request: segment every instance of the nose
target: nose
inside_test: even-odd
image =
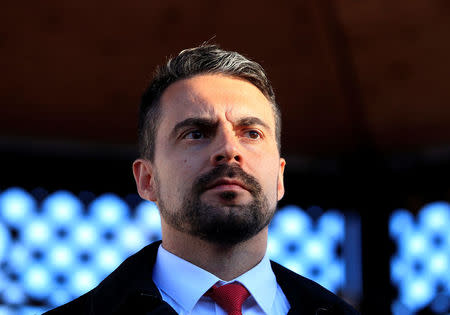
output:
[[[242,163],[242,156],[240,152],[239,143],[236,135],[234,131],[222,131],[217,137],[217,143],[214,151],[211,157],[211,163],[215,166],[222,164],[229,163]]]

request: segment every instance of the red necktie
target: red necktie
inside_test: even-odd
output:
[[[226,284],[219,287],[215,285],[206,292],[205,295],[210,297],[230,315],[242,315],[241,309],[244,302],[250,295],[246,288],[240,284],[236,282],[232,283]]]

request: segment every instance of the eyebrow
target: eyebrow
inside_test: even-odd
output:
[[[201,127],[211,129],[217,127],[218,123],[219,122],[208,118],[188,118],[176,124],[173,129],[171,133],[173,135],[177,135],[180,131],[181,130],[187,127],[193,127],[193,126],[197,127]]]
[[[245,117],[238,120],[237,123],[238,126],[244,126],[242,127],[250,126],[259,125],[269,130],[270,130],[270,128],[265,122],[260,119],[256,117]]]
[[[219,121],[206,118],[195,117],[193,118],[188,118],[182,121],[177,123],[174,127],[171,133],[174,137],[183,129],[187,127],[197,127],[209,129],[213,129],[217,127]],[[262,126],[270,131],[270,128],[265,122],[260,119],[256,117],[245,117],[238,120],[236,124],[237,126],[244,127],[258,125]]]

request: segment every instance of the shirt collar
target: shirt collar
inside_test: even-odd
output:
[[[207,290],[221,279],[195,265],[167,251],[160,245],[153,271],[153,280],[158,288],[166,293],[184,309],[188,312],[191,312],[195,305]]]
[[[258,304],[266,314],[270,314],[275,297],[277,288],[276,278],[272,270],[269,258],[268,258],[267,253],[260,262],[254,267],[231,282],[237,281],[244,285]]]
[[[254,267],[237,278],[227,282],[221,280],[216,276],[201,268],[167,251],[160,245],[158,251],[155,265],[153,271],[153,280],[159,289],[163,291],[173,299],[183,308],[190,313],[199,300],[208,289],[219,281],[219,285],[236,281],[245,286],[257,303],[263,310],[266,314],[270,313],[275,297],[277,288],[277,284],[275,276],[271,268],[270,262],[266,254],[260,262]]]

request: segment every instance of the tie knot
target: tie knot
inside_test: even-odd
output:
[[[235,281],[234,283],[227,284],[220,286],[215,285],[208,290],[205,295],[210,297],[230,315],[242,315],[241,311],[242,305],[246,299],[250,296],[250,294],[245,287]]]

